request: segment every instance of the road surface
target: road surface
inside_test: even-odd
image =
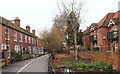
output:
[[[48,72],[48,63],[49,55],[48,54],[46,55],[40,56],[40,57],[27,60],[18,62],[7,66],[3,68],[2,67],[2,72],[13,72],[17,73],[22,72]]]

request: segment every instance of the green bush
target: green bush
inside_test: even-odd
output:
[[[29,54],[29,51],[24,51],[20,54]]]
[[[20,52],[12,51],[12,54],[17,54],[18,55],[22,53]]]
[[[108,69],[112,69],[112,65],[113,64],[102,61],[93,61],[91,64],[92,68],[95,69],[101,69],[105,70]]]
[[[113,64],[109,63],[102,61],[94,61],[90,64],[87,64],[83,62],[79,61],[78,62],[66,61],[66,62],[70,68],[91,68],[95,70],[100,70],[101,69],[105,70],[112,69],[112,65]]]
[[[18,54],[16,55],[23,54],[29,54],[29,52],[27,51],[22,51],[24,52],[18,51],[20,52],[12,51],[12,54]]]

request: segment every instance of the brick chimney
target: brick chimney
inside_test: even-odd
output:
[[[32,30],[32,34],[36,35],[35,34],[35,30]]]
[[[15,17],[14,24],[18,25],[19,27],[20,25],[20,21],[19,17]]]
[[[30,31],[30,26],[28,25],[27,24],[26,29],[29,33]]]

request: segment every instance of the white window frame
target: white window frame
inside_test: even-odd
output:
[[[112,29],[113,31],[117,31],[118,30],[116,26],[113,26]]]
[[[2,50],[11,50],[10,49],[9,43],[8,45],[6,44],[2,44],[1,48],[2,46]],[[7,49],[7,45],[9,48],[9,49]],[[3,48],[4,45],[4,49]]]
[[[14,45],[14,50],[17,52],[21,51],[20,50],[20,45]]]
[[[118,49],[118,42],[116,41],[113,42],[114,46],[116,52]]]
[[[32,37],[32,44],[34,44],[34,39]]]
[[[19,43],[20,42],[22,42],[22,33],[20,33]]]
[[[16,41],[17,41],[17,33],[18,32],[14,31],[13,36],[13,40]]]
[[[31,42],[31,37],[29,35],[29,45]]]
[[[10,29],[6,28],[5,29],[5,40],[10,40],[9,37],[9,30]],[[8,32],[6,32],[6,29],[8,30]],[[7,39],[6,37],[7,34]]]
[[[27,43],[27,35],[25,35],[25,43]]]

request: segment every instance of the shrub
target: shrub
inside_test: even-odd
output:
[[[95,69],[104,69],[102,70],[111,69],[112,68],[112,64],[110,63],[109,63],[102,61],[93,61],[91,64],[92,68]]]
[[[27,51],[22,51],[24,52],[18,51],[20,52],[12,51],[12,54],[17,54],[15,55],[24,54],[29,54],[29,52]]]
[[[102,61],[93,61],[91,64],[87,64],[83,62],[79,61],[78,62],[66,61],[66,62],[70,68],[91,68],[95,70],[101,70],[99,69],[105,70],[112,69],[112,65],[113,64],[109,63]]]
[[[17,55],[21,54],[20,50],[19,52],[13,51],[12,50],[12,54],[16,54]]]

